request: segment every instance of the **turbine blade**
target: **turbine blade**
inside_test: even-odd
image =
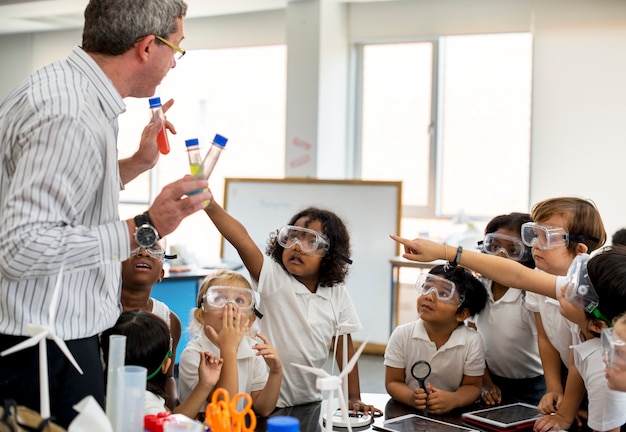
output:
[[[50,336],[55,342],[59,348],[80,374],[83,375],[83,371],[76,361],[74,357],[63,340],[55,334],[51,333],[50,332]]]
[[[347,403],[343,393],[343,390],[339,386],[338,393],[338,399],[342,414],[342,418],[346,425],[349,432],[353,431],[352,430]]]
[[[294,363],[290,363],[293,364],[291,365],[296,367],[314,374],[321,377],[328,377],[330,376],[327,372],[322,369],[319,369],[308,366],[298,364]]]
[[[5,356],[14,353],[23,349],[29,348],[35,345],[48,334],[45,332],[43,332],[23,341],[12,347],[5,350],[0,353],[1,356]]]
[[[368,339],[367,337],[364,342],[362,342],[359,348],[352,357],[346,366],[342,371],[339,377],[343,379],[343,377],[350,373],[356,364],[367,343]]]

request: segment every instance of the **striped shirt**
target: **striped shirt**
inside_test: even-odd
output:
[[[113,325],[120,314],[121,262],[129,257],[130,241],[126,223],[119,220],[118,203],[122,185],[117,158],[117,118],[125,109],[122,97],[95,61],[79,47],[75,47],[67,59],[55,62],[33,73],[0,104],[0,334],[28,335],[27,324],[50,324],[62,339],[69,340],[92,336]],[[54,323],[48,323],[48,311],[61,264],[65,267]]]

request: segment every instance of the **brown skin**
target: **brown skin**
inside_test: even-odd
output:
[[[152,288],[155,284],[161,281],[164,275],[163,262],[153,257],[147,252],[140,248],[136,255],[132,256],[122,263],[122,287],[121,300],[123,311],[138,310],[152,312],[153,306],[150,296]],[[168,378],[166,384],[166,406],[172,411],[178,404],[178,396],[174,372],[174,367],[176,356],[176,351],[182,332],[182,325],[180,319],[174,312],[170,311],[170,331],[172,339],[172,356],[170,365],[166,370]]]

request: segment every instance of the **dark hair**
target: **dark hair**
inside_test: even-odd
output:
[[[288,225],[294,225],[298,219],[305,217],[308,219],[304,227],[308,227],[311,222],[315,221],[319,221],[322,227],[322,231],[328,239],[330,244],[330,249],[322,259],[320,266],[320,278],[319,282],[320,286],[332,286],[338,283],[343,283],[348,273],[349,268],[347,263],[336,255],[339,254],[345,257],[350,257],[350,240],[348,231],[343,221],[333,212],[314,207],[310,207],[301,211],[293,216],[288,223]],[[282,256],[284,249],[278,242],[276,238],[277,231],[270,236],[266,250],[266,254],[270,256],[284,268],[282,260]]]
[[[136,43],[139,38],[151,35],[157,35],[166,39],[178,30],[176,20],[185,16],[187,9],[186,3],[181,0],[90,0],[84,12],[84,24],[82,38],[82,47],[85,51],[115,56],[125,53]]]
[[[626,228],[623,228],[618,230],[613,234],[612,239],[612,244],[615,245],[626,245]]]
[[[437,265],[431,269],[429,273],[443,277],[454,282],[458,295],[464,299],[459,306],[458,311],[461,311],[466,308],[469,310],[470,316],[477,314],[486,306],[488,295],[485,287],[471,272],[460,266],[455,267],[451,267],[446,271],[445,266],[441,265]]]
[[[525,223],[533,221],[528,213],[511,212],[513,213],[500,215],[495,217],[486,225],[485,234],[495,233],[498,229],[505,229],[516,232],[521,239],[521,226]],[[529,268],[535,268],[535,263],[528,247],[524,245],[528,250],[526,255],[528,258],[524,261],[519,262]]]
[[[114,326],[101,334],[101,343],[105,365],[108,360],[109,346],[109,335],[126,335],[125,365],[131,365],[146,367],[148,376],[160,368],[170,348],[170,331],[164,320],[150,312],[135,310],[122,313]],[[164,398],[167,377],[165,373],[157,373],[153,378],[147,381],[147,390]]]
[[[587,264],[587,271],[591,282],[599,298],[598,309],[610,322],[626,311],[626,246],[620,245],[614,246],[606,247],[590,258]],[[588,320],[597,320],[593,313],[585,312]]]
[[[570,235],[588,236],[578,242],[571,241],[568,246],[568,250],[573,257],[577,254],[577,243],[584,243],[588,248],[588,253],[602,246],[606,240],[606,232],[599,212],[595,205],[591,200],[575,197],[559,197],[545,200],[535,204],[531,212],[531,216],[535,222],[541,223],[556,214],[561,216],[565,219],[567,226],[565,227],[568,231]],[[598,240],[596,241],[588,237],[593,237]]]

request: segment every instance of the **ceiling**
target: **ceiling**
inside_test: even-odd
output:
[[[81,28],[83,24],[83,12],[88,0],[0,0],[0,34],[5,34],[61,30],[75,28]],[[188,7],[187,18],[229,14],[286,8],[287,2],[292,0],[186,0]]]

